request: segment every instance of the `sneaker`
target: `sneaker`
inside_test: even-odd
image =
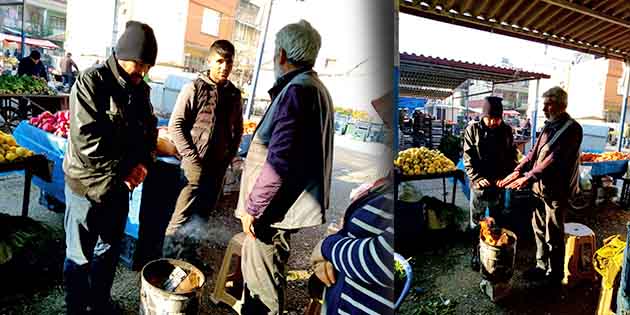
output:
[[[523,273],[523,278],[528,281],[542,281],[546,279],[547,279],[547,271],[543,269],[538,267],[534,267],[527,270]]]

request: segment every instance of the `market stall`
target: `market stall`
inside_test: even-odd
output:
[[[0,128],[7,132],[12,132],[22,119],[26,119],[46,111],[54,113],[61,110],[67,110],[69,107],[69,94],[59,94],[48,86],[45,80],[33,78],[28,76],[20,76],[2,75],[0,78],[0,117],[2,121],[0,124]]]
[[[36,154],[32,151],[18,144],[13,136],[0,131],[0,174],[4,174],[18,172],[24,172],[24,184],[22,208],[22,216],[28,216],[28,212],[30,196],[31,178],[35,175],[46,179],[50,179],[50,173],[44,156]]]
[[[161,244],[161,238],[174,208],[176,199],[182,184],[180,166],[180,162],[177,158],[170,156],[160,156],[150,170],[145,181],[134,190],[130,197],[130,207],[125,230],[124,246],[121,255],[122,260],[130,267],[139,266],[148,259],[159,257],[160,248],[155,248],[156,244]],[[40,203],[52,210],[63,211],[65,207],[63,160],[67,146],[67,138],[69,115],[69,111],[61,111],[54,114],[45,112],[29,121],[23,121],[15,128],[14,135],[17,143],[31,150],[47,160],[50,171],[50,177],[33,176],[33,183],[41,189]],[[238,154],[244,157],[256,126],[255,122],[248,121],[244,122],[244,133]],[[238,181],[230,181],[226,186],[226,190],[232,192],[239,189]],[[162,128],[169,124],[167,119],[158,119],[158,125]]]

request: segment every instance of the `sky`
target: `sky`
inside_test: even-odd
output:
[[[555,63],[570,63],[574,58],[576,51],[546,45],[534,42],[440,22],[401,13],[399,17],[399,51],[432,56],[493,65],[499,64],[504,56],[516,67],[531,71],[546,71]]]
[[[304,19],[317,29],[322,39],[322,44],[315,70],[322,72],[322,61],[328,58],[336,59],[336,68],[342,71],[347,71],[362,63],[361,69],[355,70],[358,76],[342,80],[337,80],[322,78],[330,91],[335,105],[365,110],[375,115],[371,107],[370,101],[379,97],[385,93],[382,82],[376,82],[377,78],[383,78],[383,70],[375,60],[380,60],[383,44],[373,33],[382,26],[371,16],[382,15],[378,10],[378,6],[371,1],[357,0],[305,0],[301,1],[291,0],[274,0],[263,58],[263,63],[272,63],[275,35],[283,26]],[[257,97],[268,90],[274,82],[273,73],[262,73],[256,91]],[[391,63],[393,68],[393,59]]]

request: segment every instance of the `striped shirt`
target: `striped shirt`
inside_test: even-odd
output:
[[[326,315],[339,314],[368,314],[372,315],[393,314],[394,305],[393,276],[393,194],[389,193],[383,194],[369,194],[363,201],[357,202],[354,212],[352,205],[346,214],[343,229],[325,239],[322,245],[322,253],[325,258],[332,263],[337,272],[335,284],[325,290]]]

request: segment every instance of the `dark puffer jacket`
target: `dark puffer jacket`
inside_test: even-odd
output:
[[[184,168],[192,167],[198,169],[203,169],[205,165],[217,169],[226,168],[238,151],[243,131],[242,104],[240,90],[228,81],[225,86],[219,87],[206,76],[201,74],[197,79],[183,87],[179,95],[169,122],[169,132],[179,153],[182,157],[182,164]],[[221,173],[216,176],[222,178]]]
[[[118,193],[124,187],[124,179],[137,164],[141,163],[148,167],[154,161],[157,138],[157,120],[150,102],[150,87],[142,81],[139,85],[129,84],[129,77],[118,64],[115,57],[111,56],[104,64],[95,66],[81,73],[72,89],[70,97],[70,128],[69,139],[63,166],[67,185],[76,193],[96,202],[103,202],[109,195]]]

